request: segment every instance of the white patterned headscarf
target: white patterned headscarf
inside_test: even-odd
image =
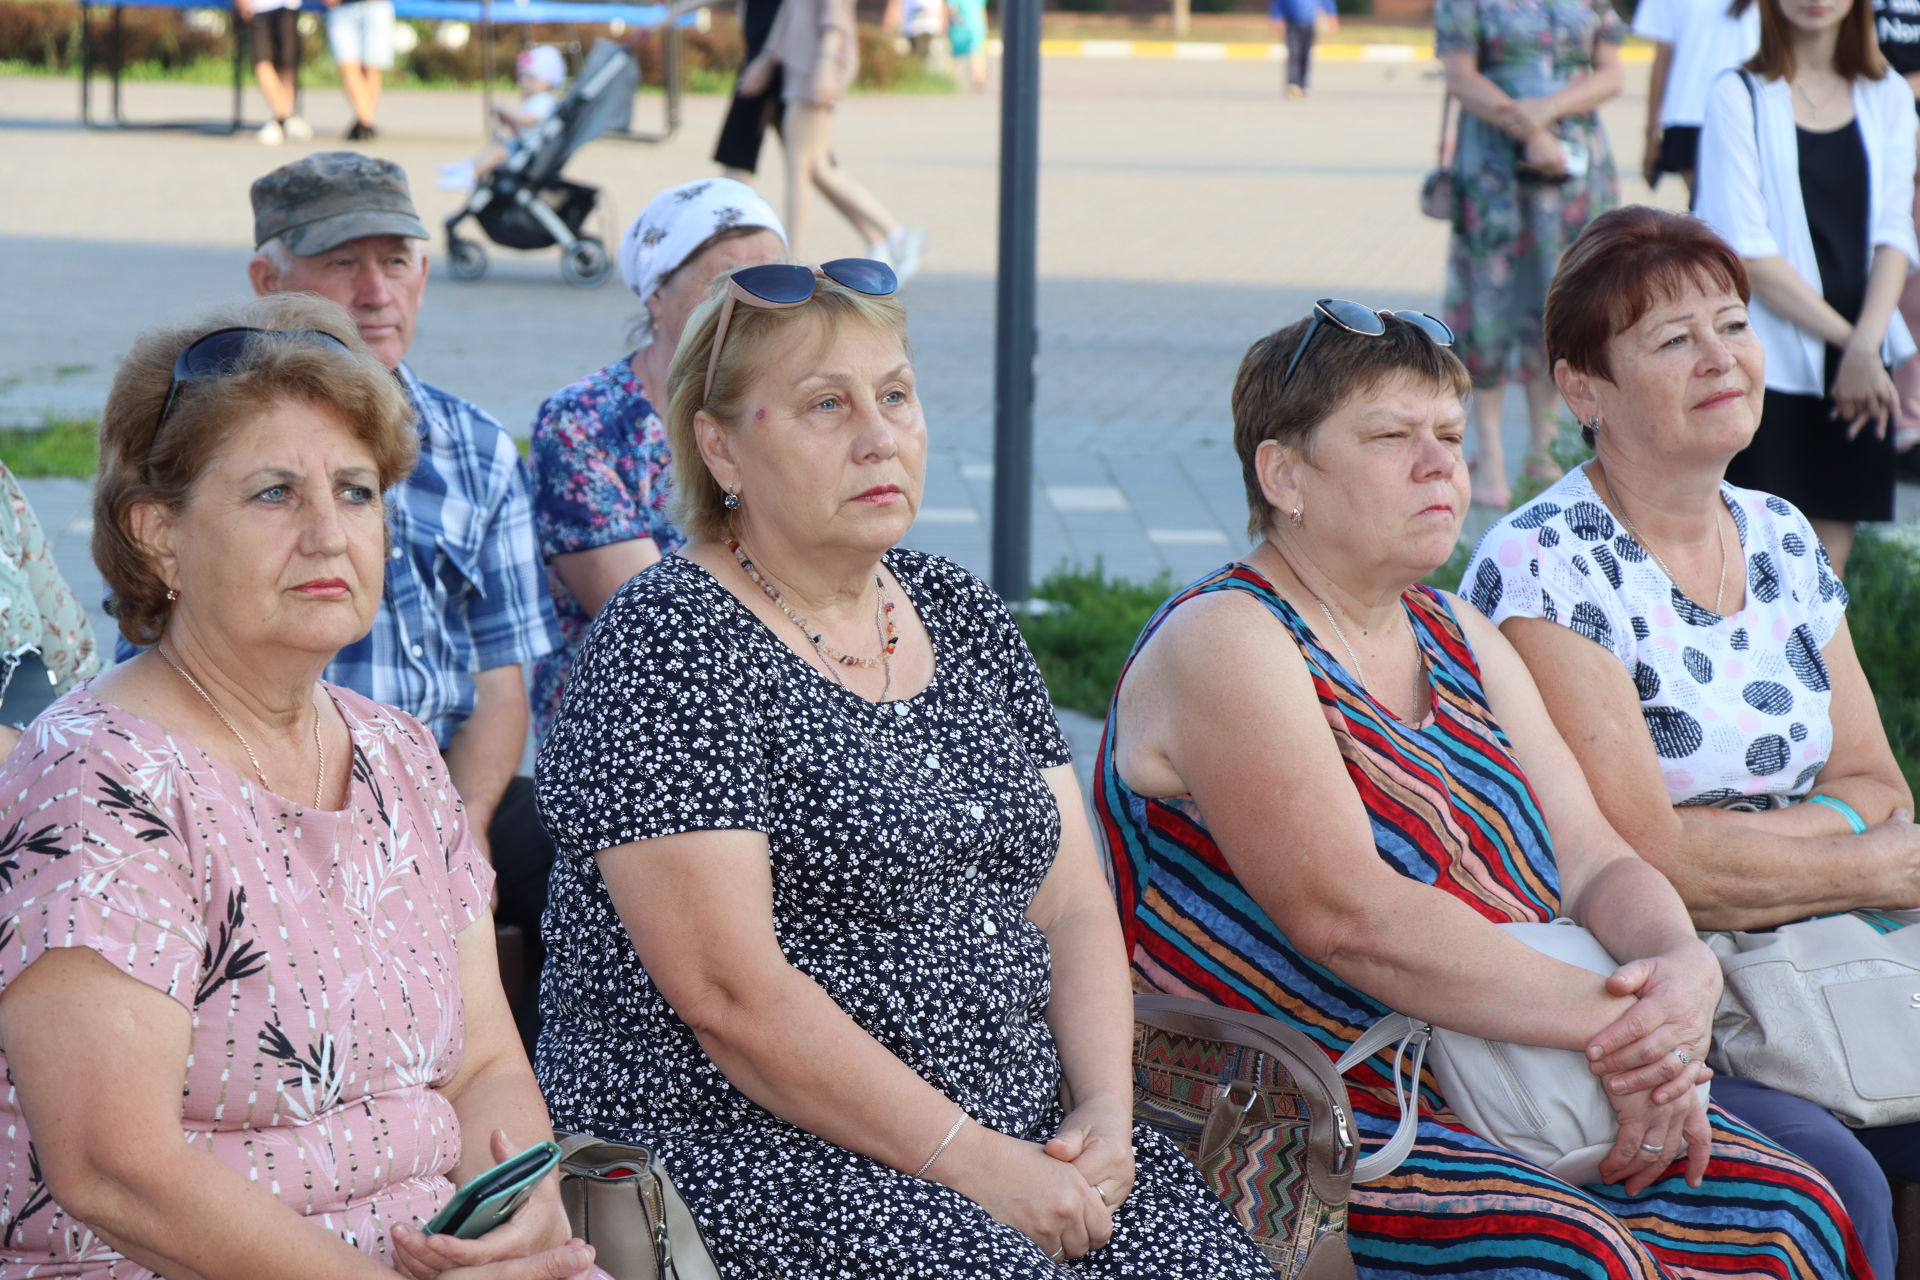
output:
[[[658,290],[662,282],[718,232],[740,227],[769,229],[786,244],[784,229],[772,206],[748,185],[729,178],[708,178],[668,188],[656,195],[625,231],[619,250],[619,264],[625,285],[644,302]],[[650,345],[654,337],[650,322],[636,336],[641,346]]]

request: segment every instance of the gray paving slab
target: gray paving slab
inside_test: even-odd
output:
[[[1310,101],[1281,102],[1267,64],[1049,61],[1044,66],[1032,564],[1039,576],[1062,562],[1104,562],[1110,572],[1192,576],[1243,547],[1244,507],[1227,403],[1233,374],[1247,343],[1329,294],[1430,310],[1438,305],[1447,228],[1414,214],[1413,195],[1429,158],[1439,91],[1430,67],[1327,64]],[[245,189],[254,176],[304,150],[333,146],[348,117],[334,94],[311,94],[308,112],[322,136],[309,146],[266,149],[250,139],[76,129],[72,81],[0,79],[0,147],[8,174],[30,173],[0,205],[0,425],[98,415],[117,362],[139,330],[241,295],[251,239]],[[841,114],[835,151],[906,221],[929,228],[927,267],[905,292],[931,447],[926,519],[910,540],[985,571],[991,546],[997,99],[963,95],[855,97]],[[639,302],[615,285],[581,292],[559,282],[553,254],[495,252],[489,278],[472,285],[433,275],[412,360],[423,376],[479,402],[519,435],[546,394],[619,354]],[[680,136],[658,147],[605,141],[582,151],[569,173],[603,189],[602,226],[612,236],[658,187],[704,174],[722,99],[693,97]],[[406,167],[430,223],[455,205],[433,185],[436,164],[471,150],[481,125],[477,93],[391,92],[376,150]],[[128,87],[129,110],[148,116],[219,113],[220,89],[145,83]],[[1636,147],[1645,72],[1629,69],[1630,91],[1602,112],[1625,153]],[[59,519],[61,562],[85,595],[94,591],[82,514]],[[858,238],[823,209],[807,258],[858,252]],[[83,490],[34,483],[33,501],[84,513]],[[784,177],[770,155],[762,189],[778,201]],[[1516,466],[1524,420],[1516,403],[1507,416]],[[1637,178],[1625,178],[1627,198],[1646,198]]]

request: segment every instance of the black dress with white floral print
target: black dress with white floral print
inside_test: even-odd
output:
[[[852,694],[807,665],[704,569],[676,555],[636,577],[607,604],[586,643],[538,762],[540,810],[559,847],[548,910],[537,1070],[557,1127],[648,1143],[658,1151],[731,1277],[845,1278],[1106,1276],[1158,1280],[1270,1277],[1272,1272],[1174,1148],[1137,1130],[1138,1188],[1116,1216],[1113,1243],[1080,1261],[1055,1265],[1030,1241],[954,1191],[894,1170],[802,1131],[757,1106],[730,1083],[650,981],[608,896],[594,855],[621,844],[695,830],[751,830],[767,835],[777,937],[789,962],[819,984],[861,1027],[984,1126],[1041,1142],[1060,1124],[1060,1060],[1044,1016],[1051,990],[1048,940],[1023,914],[1059,848],[1060,814],[1041,771],[1070,759],[1036,667],[1004,606],[987,586],[949,561],[896,549],[886,560],[933,637],[936,675],[912,698],[874,704]]]

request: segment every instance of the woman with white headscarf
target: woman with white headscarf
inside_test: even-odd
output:
[[[536,533],[566,644],[536,663],[532,704],[536,739],[542,737],[557,711],[574,655],[602,605],[625,581],[683,544],[684,536],[667,517],[670,459],[665,430],[655,410],[688,316],[716,276],[739,266],[786,259],[787,246],[782,222],[767,202],[744,183],[719,177],[686,183],[661,191],[629,226],[620,246],[619,263],[625,284],[646,304],[635,350],[557,392],[541,406],[531,430]]]

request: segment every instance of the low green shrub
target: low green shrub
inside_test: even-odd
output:
[[[1044,612],[1023,614],[1018,621],[1057,705],[1103,717],[1126,656],[1153,613],[1179,586],[1165,573],[1145,583],[1108,576],[1098,560],[1092,570],[1061,565],[1034,586],[1033,595],[1047,605]],[[1427,583],[1451,591],[1457,585],[1472,550],[1462,543],[1446,563],[1427,577]]]
[[[1911,787],[1920,792],[1920,527],[1906,526],[1887,532],[1863,528],[1848,559],[1846,581],[1850,599],[1847,615],[1849,629],[1862,666],[1875,692],[1882,720],[1897,759]]]
[[[1092,570],[1061,566],[1034,587],[1035,596],[1051,605],[1047,612],[1023,615],[1019,622],[1057,705],[1102,717],[1123,664],[1144,625],[1177,586],[1166,574],[1146,583],[1109,577],[1097,561]],[[1915,790],[1920,792],[1920,526],[1904,526],[1888,532],[1863,528],[1848,563],[1849,626],[1861,664],[1874,688],[1884,726],[1902,770]],[[1463,542],[1447,562],[1424,580],[1449,592],[1457,587],[1473,548]]]

